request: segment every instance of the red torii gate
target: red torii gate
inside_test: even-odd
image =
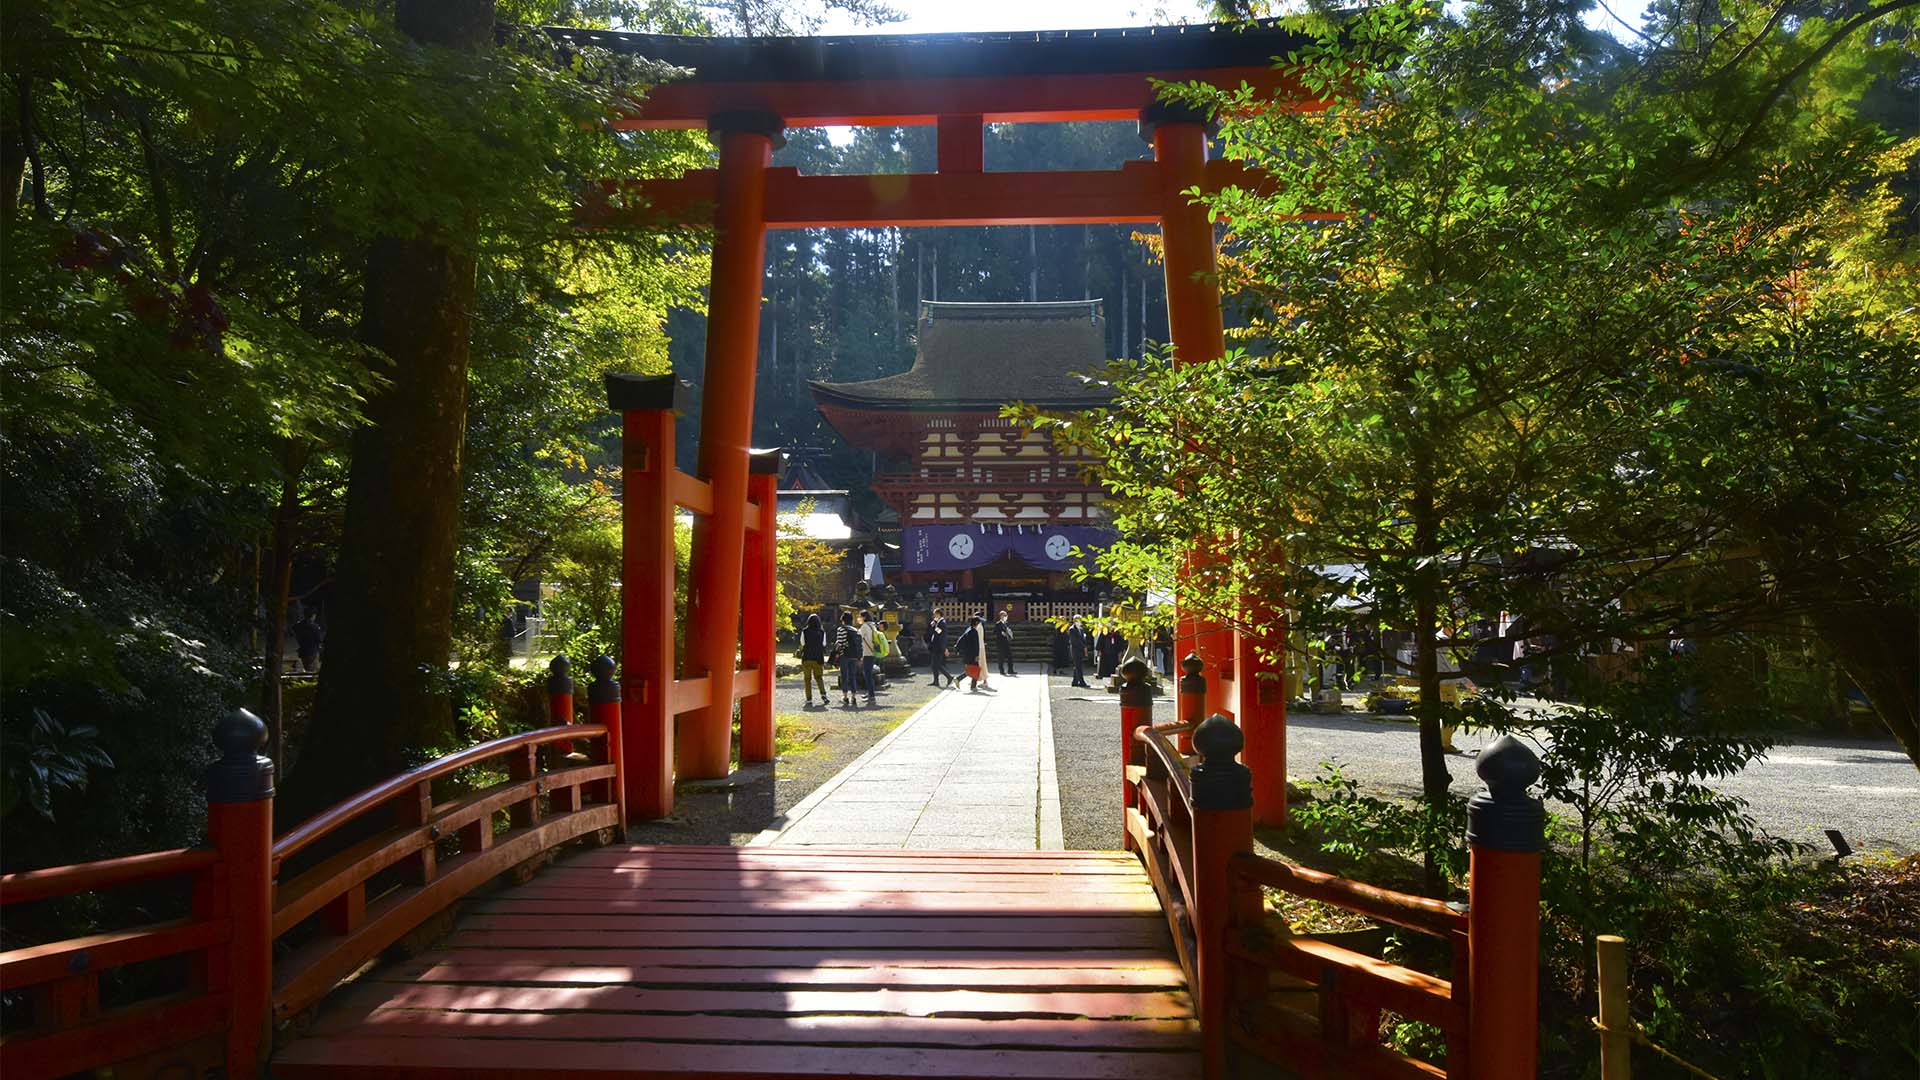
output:
[[[742,762],[772,758],[772,483],[750,492],[750,439],[766,230],[772,228],[1156,222],[1162,231],[1170,334],[1179,364],[1217,359],[1224,347],[1213,225],[1188,192],[1263,183],[1236,162],[1208,159],[1207,118],[1191,108],[1160,102],[1155,81],[1254,87],[1275,108],[1312,109],[1319,105],[1272,62],[1299,40],[1271,23],[1038,33],[727,40],[568,30],[569,39],[693,68],[692,77],[657,88],[615,127],[632,130],[705,128],[719,146],[718,167],[675,178],[608,182],[588,218],[610,224],[626,213],[713,222],[715,229],[697,479],[673,467],[672,379],[611,378],[610,405],[625,416],[624,671],[628,684],[624,747],[630,814],[656,818],[671,810],[673,778],[710,779],[728,774],[732,701],[742,701]],[[1245,732],[1260,821],[1279,824],[1285,813],[1284,685],[1249,637],[1182,617],[1180,639],[1211,672],[1205,706],[1237,719]],[[938,172],[912,175],[812,176],[770,167],[771,152],[788,125],[935,125]],[[986,172],[983,143],[985,123],[1138,120],[1154,158],[1099,172]],[[673,516],[677,506],[695,510],[684,679],[673,672]]]

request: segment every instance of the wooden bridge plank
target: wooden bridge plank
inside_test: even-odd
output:
[[[672,966],[651,962],[639,951],[610,950],[581,957],[575,952],[534,952],[524,959],[518,952],[486,951],[470,961],[454,954],[425,963],[411,962],[403,968],[407,981],[502,984],[577,985],[656,985],[720,984],[737,986],[946,987],[1097,990],[1131,988],[1184,989],[1184,976],[1177,965],[1129,966],[1067,966],[1068,957],[1051,958],[1051,966],[1015,966],[997,959],[975,959],[965,963],[884,963],[835,957],[836,962],[809,965],[802,958],[787,966]],[[1036,964],[1034,958],[1009,958]]]
[[[856,907],[898,913],[917,912],[990,915],[998,913],[1037,917],[1052,914],[1154,914],[1160,910],[1151,892],[1136,894],[1066,894],[1037,897],[1013,894],[896,891],[877,893],[834,893],[798,891],[763,897],[745,897],[719,889],[708,893],[680,895],[673,898],[647,901],[649,911],[660,914],[715,915],[793,912],[842,912]],[[535,884],[515,893],[529,897],[552,898],[556,893]]]
[[[1199,1073],[1193,1003],[1170,949],[1156,899],[1138,861],[1120,854],[617,847],[582,853],[517,888],[475,902],[442,948],[375,971],[328,1003],[313,1028],[279,1053],[272,1068],[280,1077],[880,1077],[1083,1080],[1173,1080]]]
[[[424,963],[461,965],[495,963],[535,964],[559,967],[585,965],[631,965],[682,968],[778,968],[804,965],[813,969],[849,968],[1022,970],[1061,969],[1108,971],[1145,971],[1172,978],[1171,986],[1185,978],[1163,951],[1109,949],[1062,952],[1056,955],[994,952],[959,949],[845,949],[841,950],[683,949],[666,942],[661,948],[635,949],[485,949],[450,948],[438,950],[390,970],[408,974]]]
[[[1153,914],[1124,914],[1084,913],[1066,917],[1052,916],[1030,917],[1018,912],[985,915],[905,914],[874,915],[843,912],[776,913],[736,916],[662,915],[642,900],[607,903],[595,901],[520,899],[509,893],[504,897],[468,906],[467,926],[478,926],[480,917],[591,916],[617,918],[621,929],[660,931],[787,930],[836,931],[903,931],[939,928],[950,925],[1008,933],[1053,933],[1063,928],[1063,921],[1070,923],[1069,929],[1126,931],[1163,925]]]
[[[937,948],[1062,950],[1148,947],[1167,940],[1163,929],[1152,927],[1125,932],[1096,929],[1084,931],[1061,930],[1045,934],[996,932],[987,930],[859,931],[844,932],[738,931],[707,933],[676,932],[670,935],[674,944],[692,948]],[[468,920],[475,925],[462,929],[454,944],[467,949],[570,945],[585,949],[641,947],[664,940],[662,932],[621,930],[593,924],[607,921],[581,917],[571,918],[572,925],[556,926],[550,918],[506,916]],[[490,921],[511,923],[498,926],[488,925]]]
[[[1140,887],[1139,874],[1033,874],[1029,872],[915,871],[909,867],[874,867],[847,874],[832,874],[828,871],[808,872],[774,871],[760,867],[702,867],[698,869],[655,867],[557,867],[544,876],[554,884],[578,884],[608,888],[698,888],[714,888],[718,883],[746,890],[794,890],[800,888],[874,888],[895,882],[959,892],[982,890],[1013,890],[1017,892],[1057,892],[1061,890],[1097,890],[1126,892]]]
[[[990,851],[945,853],[872,848],[856,853],[810,846],[786,849],[724,849],[718,853],[705,849],[660,853],[644,849],[609,847],[568,860],[568,866],[691,870],[747,868],[773,872],[814,872],[836,876],[869,872],[964,873],[997,870],[1009,874],[1130,876],[1135,872],[1124,860],[1103,856],[1091,858],[1024,858],[1019,856],[1047,856],[1049,852],[999,853]],[[758,854],[763,850],[780,854]]]
[[[1185,992],[1123,990],[1114,992],[880,989],[861,991],[798,989],[769,990],[659,989],[618,986],[497,986],[389,983],[379,986],[378,999],[385,1008],[549,1012],[576,1011],[675,1014],[748,1012],[791,1015],[809,1013],[861,1014],[906,1017],[949,1016],[991,1016],[1080,1018],[1179,1019],[1193,1016],[1192,1004]]]
[[[276,1056],[273,1072],[282,1080],[335,1080],[349,1070],[365,1070],[367,1062],[377,1062],[377,1075],[397,1080],[462,1077],[477,1080],[544,1080],[562,1074],[625,1080],[729,1080],[745,1076],[769,1078],[857,1077],[924,1077],[939,1080],[1181,1080],[1199,1077],[1199,1054],[1183,1052],[1010,1051],[1006,1050],[703,1044],[699,1043],[387,1038],[355,1036],[349,1038],[300,1040]]]
[[[380,1009],[351,1019],[316,1024],[311,1033],[409,1037],[519,1038],[822,1045],[954,1046],[972,1048],[1181,1050],[1192,1048],[1198,1026],[1192,1019],[1108,1020],[917,1017],[907,1022],[896,1016],[808,1015],[771,1017],[685,1014],[542,1013]]]

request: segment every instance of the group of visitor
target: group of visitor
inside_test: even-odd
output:
[[[807,707],[814,707],[814,691],[818,688],[820,708],[831,703],[825,675],[829,667],[837,668],[837,686],[844,706],[856,706],[863,694],[867,705],[875,705],[879,679],[878,662],[897,651],[905,654],[904,627],[894,636],[876,616],[862,609],[842,611],[838,624],[830,630],[819,614],[809,614],[801,630],[799,651]],[[1002,609],[990,624],[984,615],[970,616],[964,629],[954,636],[945,617],[935,615],[924,633],[933,687],[955,689],[962,677],[968,681],[968,693],[997,692],[991,684],[992,674],[1017,678],[1012,652],[1015,637],[1009,609]],[[1080,616],[1074,616],[1057,641],[1073,673],[1072,686],[1091,689],[1086,677],[1089,666],[1102,679],[1114,676],[1128,645],[1120,631],[1109,628],[1096,635]],[[1172,665],[1172,638],[1163,629],[1148,643],[1155,666],[1170,676]],[[959,671],[950,670],[949,661],[957,661]]]
[[[969,618],[967,627],[949,647],[947,622],[944,617],[936,616],[930,622],[925,639],[929,652],[933,686],[940,687],[944,677],[946,688],[955,688],[958,678],[947,669],[948,652],[961,663],[964,676],[969,680],[969,693],[984,691],[994,693],[990,680],[987,641],[997,642],[1001,675],[1016,676],[1011,661],[1012,630],[1009,621],[1010,612],[1002,610],[990,635],[986,630],[984,617],[976,615]]]
[[[807,706],[812,707],[817,686],[822,707],[830,702],[825,680],[825,670],[828,664],[838,665],[838,686],[844,705],[853,706],[863,689],[867,705],[875,705],[879,678],[878,663],[899,648],[884,625],[878,622],[866,611],[844,611],[831,641],[819,614],[810,614],[801,631],[800,657]]]

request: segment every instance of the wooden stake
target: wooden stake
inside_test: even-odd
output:
[[[1630,1080],[1631,1020],[1629,1006],[1628,961],[1625,938],[1613,935],[1601,935],[1596,940],[1599,1022],[1601,1029],[1601,1080]]]

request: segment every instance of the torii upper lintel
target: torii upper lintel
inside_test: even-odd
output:
[[[552,31],[568,40],[691,68],[691,76],[654,88],[639,107],[615,126],[631,129],[704,128],[715,114],[753,110],[780,116],[788,126],[932,125],[942,116],[976,116],[987,122],[1130,121],[1156,102],[1152,80],[1251,86],[1281,106],[1312,107],[1309,96],[1274,66],[1275,60],[1304,43],[1305,38],[1267,21],[1242,25],[1215,24],[1068,31],[779,38],[714,38],[580,30]]]

